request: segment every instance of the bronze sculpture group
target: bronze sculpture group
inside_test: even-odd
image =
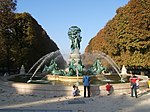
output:
[[[74,59],[71,59],[71,61],[69,63],[68,67],[67,67],[69,71],[62,70],[58,68],[57,63],[54,62],[56,61],[52,59],[49,66],[45,66],[43,70],[43,72],[48,72],[49,74],[65,76],[83,76],[84,68],[84,64],[83,66],[82,62],[80,58],[77,62],[77,64]],[[71,45],[70,50],[71,48],[71,53],[75,53],[75,50],[80,50],[80,44],[82,37],[80,36],[81,30],[81,29],[76,26],[71,26],[69,29],[68,34],[69,38],[71,41]],[[107,68],[103,67],[99,59],[97,59],[93,65],[87,70],[85,71],[87,71],[92,75],[101,74],[103,70],[104,71],[107,70],[105,69]]]

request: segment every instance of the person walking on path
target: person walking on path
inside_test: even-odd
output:
[[[88,97],[90,97],[90,79],[88,71],[83,77],[83,81],[84,89],[84,97],[86,97],[86,91],[87,89]]]
[[[131,76],[129,80],[130,80],[131,86],[131,96],[132,98],[135,94],[136,99],[137,97],[137,83],[136,82],[140,79],[138,77],[131,73]]]

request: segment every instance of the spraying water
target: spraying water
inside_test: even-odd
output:
[[[49,53],[40,58],[30,69],[27,74],[29,74],[33,69],[33,67],[34,69],[37,64],[38,66],[38,62],[39,63],[44,59],[46,58],[44,57],[51,57],[55,55],[56,53],[57,55],[61,53],[60,52],[58,49],[57,51]]]
[[[92,54],[93,53],[88,54],[90,53],[85,53],[85,57],[86,56],[90,57],[87,59],[91,58],[90,59],[94,60],[99,57],[104,59],[112,66],[119,76],[121,80],[119,81],[124,82],[125,82],[122,78],[121,73],[120,75],[121,71],[118,66],[113,59],[109,56],[102,52],[95,52]],[[86,61],[87,61],[87,60],[86,59]],[[86,63],[86,62],[85,61],[85,63]],[[103,75],[103,74],[102,73],[102,75]]]
[[[120,70],[116,63],[115,64],[114,60],[111,60],[113,59],[109,57],[111,56],[109,56],[102,52],[102,53],[99,54],[100,56],[108,61],[115,70],[119,76],[120,74]]]
[[[102,57],[108,61],[112,66],[115,70],[119,76],[121,80],[119,81],[124,82],[126,82],[122,79],[122,75],[120,73],[121,71],[118,66],[114,61],[111,57],[110,59],[110,56],[109,56],[102,52],[101,54],[100,52],[101,57]]]
[[[33,70],[34,67],[38,65],[38,66],[31,77],[30,77],[30,80],[27,81],[28,84],[30,82],[32,81],[32,79],[36,75],[37,72],[41,67],[47,59],[55,59],[57,61],[60,57],[62,57],[61,53],[60,52],[59,50],[56,51],[55,52],[49,53],[47,54],[41,58],[31,67],[31,69],[29,70],[27,74],[29,74]],[[41,61],[42,61],[42,62]],[[40,62],[41,62],[41,63]],[[40,64],[39,63],[40,63]],[[39,65],[38,64],[39,64]]]

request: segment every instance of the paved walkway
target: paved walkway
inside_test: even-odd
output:
[[[0,112],[72,112],[72,110],[41,110],[27,109],[22,109],[24,110],[18,109],[0,109]]]
[[[0,100],[0,112],[150,112],[150,105],[149,107],[150,101],[150,94],[149,92],[142,95],[137,98],[132,98],[128,95],[123,95],[101,96],[97,96],[88,98],[78,97],[74,98],[70,96],[71,97],[59,97],[51,98],[47,96],[48,97],[43,97],[31,95],[17,95],[13,94],[1,93]]]
[[[41,94],[37,95],[33,94],[27,95],[21,94],[17,94],[14,92],[7,90],[10,88],[4,87],[0,85],[0,112],[150,112],[150,89],[147,88],[145,91],[138,95],[138,98],[134,98],[130,97],[130,94],[113,94],[109,96],[105,95],[97,96],[99,95],[88,98],[84,98],[83,96],[74,97],[70,96],[51,96],[48,94],[45,95]]]

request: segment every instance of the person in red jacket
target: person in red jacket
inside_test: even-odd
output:
[[[110,95],[111,94],[111,90],[112,86],[108,81],[106,85],[106,91],[109,93],[106,95]]]
[[[131,76],[129,80],[130,80],[131,86],[131,96],[132,98],[134,94],[137,99],[137,80],[138,82],[139,78],[133,74],[131,74]]]

